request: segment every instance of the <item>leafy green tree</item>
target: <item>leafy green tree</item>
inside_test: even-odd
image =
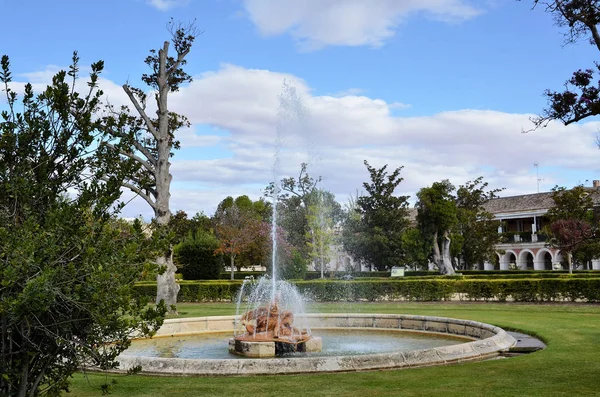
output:
[[[549,245],[558,248],[566,254],[569,271],[572,272],[574,266],[578,263],[582,264],[600,256],[600,237],[598,236],[599,222],[600,217],[592,199],[592,194],[598,194],[580,185],[570,189],[556,186],[553,190],[553,198],[555,205],[546,214],[551,223],[544,231],[550,236]]]
[[[431,245],[428,244],[427,241],[421,233],[420,229],[416,227],[410,227],[402,235],[402,244],[405,255],[405,262],[411,267],[415,269],[422,269],[426,270],[428,267],[428,262],[431,252]]]
[[[203,213],[198,213],[190,219],[185,211],[179,210],[171,218],[168,225],[169,229],[173,234],[175,242],[180,242],[187,238],[191,234],[198,232],[210,232],[212,229],[212,222],[210,218]]]
[[[456,268],[461,267],[469,270],[475,265],[487,261],[491,262],[496,254],[496,246],[500,241],[501,237],[497,230],[500,224],[491,213],[485,210],[485,204],[496,196],[502,189],[486,190],[489,184],[480,177],[468,182],[457,189],[447,180],[436,182],[430,187],[424,188],[418,193],[417,212],[417,221],[420,232],[431,249],[432,260],[442,274],[454,274]],[[453,264],[453,257],[458,260]]]
[[[334,217],[332,213],[333,209],[329,204],[331,200],[325,201],[324,198],[327,192],[317,189],[312,192],[315,197],[311,198],[307,213],[308,232],[307,236],[307,244],[310,250],[309,254],[320,270],[321,274],[321,278],[324,278],[325,265],[331,260],[332,254],[332,246],[335,242],[335,230]]]
[[[460,264],[466,269],[471,269],[474,265],[493,261],[496,256],[496,246],[501,240],[501,235],[497,232],[501,222],[494,219],[494,215],[485,209],[485,204],[496,197],[503,189],[486,190],[489,184],[483,181],[483,177],[479,177],[473,181],[469,181],[464,185],[459,186],[456,193],[457,217],[457,225],[454,235],[454,240],[461,239],[457,256]]]
[[[541,115],[533,119],[535,127],[546,126],[551,120],[557,120],[567,125],[580,121],[586,118],[600,114],[600,83],[597,78],[600,66],[598,62],[592,67],[575,71],[570,79],[565,82],[563,91],[546,90],[544,94],[548,102],[548,107],[544,109]],[[573,44],[582,41],[587,42],[600,51],[600,34],[598,30],[600,22],[600,3],[596,0],[557,0],[547,1],[533,0],[533,8],[543,7],[545,12],[551,14],[558,26],[565,29],[565,44]]]
[[[388,175],[386,165],[379,169],[372,168],[365,159],[364,163],[369,172],[371,181],[362,184],[368,195],[358,197],[356,201],[356,211],[360,217],[349,215],[344,226],[343,241],[344,247],[356,260],[374,267],[378,270],[386,270],[403,262],[405,254],[402,244],[402,235],[409,226],[408,215],[408,196],[394,196],[395,190],[402,180],[399,173],[403,167],[398,168]]]
[[[156,117],[151,117],[146,108],[148,97],[145,91],[125,83],[123,88],[135,110],[135,116],[126,105],[119,110],[109,106],[104,119],[109,127],[105,131],[99,152],[104,157],[100,167],[119,165],[123,174],[128,177],[121,184],[146,201],[154,212],[154,227],[157,233],[167,239],[165,250],[156,260],[161,269],[157,276],[157,303],[164,300],[170,311],[175,312],[179,285],[175,280],[176,267],[173,262],[172,247],[174,241],[168,241],[174,235],[168,232],[168,225],[171,219],[170,200],[170,188],[172,177],[170,173],[170,158],[173,154],[173,150],[179,148],[179,143],[175,138],[175,130],[190,124],[185,117],[168,110],[168,94],[179,91],[180,85],[193,80],[182,68],[186,63],[185,58],[188,54],[197,35],[194,24],[186,25],[175,25],[172,20],[168,26],[172,36],[171,41],[175,50],[174,56],[169,54],[170,41],[165,41],[161,49],[151,51],[145,62],[151,69],[151,73],[142,75],[142,81],[152,89],[157,108]],[[108,176],[110,170],[104,169]]]
[[[448,275],[452,275],[456,273],[452,264],[450,248],[452,231],[458,222],[456,201],[453,195],[455,188],[447,179],[442,181],[433,183],[431,187],[422,188],[417,194],[418,200],[416,205],[417,209],[417,222],[422,234],[432,247],[432,258],[434,263],[438,268],[441,274]]]
[[[219,248],[220,244],[219,240],[210,232],[202,230],[193,231],[184,239],[174,247],[174,254],[175,260],[180,268],[180,272],[185,280],[198,280],[219,279],[221,271],[223,268],[223,258],[221,254],[216,254],[215,251]]]
[[[104,120],[96,116],[102,93],[96,88],[103,62],[92,63],[87,93],[83,95],[74,90],[79,68],[76,52],[68,72],[60,71],[53,77],[51,85],[36,96],[30,83],[26,85],[20,104],[17,93],[10,88],[11,76],[8,56],[2,56],[0,79],[7,97],[7,108],[1,112],[0,135],[0,396],[57,396],[68,389],[68,379],[79,367],[93,365],[103,369],[115,368],[117,355],[127,348],[132,336],[150,336],[162,323],[165,305],[149,308],[145,301],[133,293],[132,284],[140,278],[153,252],[138,222],[131,225],[116,220],[111,210],[119,197],[122,175],[113,172],[109,178],[90,172],[96,159],[94,151],[96,137],[104,132],[107,126]]]
[[[234,268],[240,269],[244,265],[267,265],[271,256],[271,225],[263,219],[268,216],[270,206],[261,199],[254,202],[244,195],[236,198],[227,197],[219,204],[213,218],[216,234],[222,244],[216,251],[229,256],[231,269],[231,278],[234,279]]]
[[[293,248],[290,255],[288,260],[279,262],[285,264],[279,268],[279,273],[282,279],[304,279],[306,275],[307,271],[307,261],[303,257],[299,250]]]
[[[340,223],[343,215],[341,207],[331,192],[316,188],[322,177],[314,178],[308,174],[308,164],[302,162],[300,172],[297,178],[291,177],[283,178],[277,187],[273,181],[265,190],[265,196],[272,197],[277,193],[277,224],[285,230],[287,241],[299,250],[306,259],[311,257],[312,232],[309,223],[309,208],[313,206],[312,212],[316,212],[320,208],[327,208],[328,215],[334,224]]]

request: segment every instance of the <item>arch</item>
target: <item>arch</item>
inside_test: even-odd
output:
[[[527,249],[523,249],[519,254],[518,262],[517,263],[518,267],[522,270],[534,270],[534,258],[535,258],[534,254],[531,250]]]
[[[511,266],[517,266],[517,255],[514,251],[510,250],[507,250],[504,255],[500,258],[500,266],[501,270],[511,270]]]
[[[552,270],[552,266],[554,262],[554,257],[551,250],[546,248],[542,248],[538,250],[538,251],[535,257],[535,261],[537,265],[535,270]]]
[[[495,255],[492,256],[492,260],[493,270],[500,270],[500,266],[501,260],[502,259],[500,254],[496,252]]]

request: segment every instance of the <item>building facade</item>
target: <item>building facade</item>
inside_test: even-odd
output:
[[[492,263],[485,263],[480,266],[480,270],[550,270],[562,268],[567,269],[566,260],[559,249],[547,246],[546,236],[539,232],[550,223],[546,215],[549,209],[554,207],[553,192],[540,193],[499,198],[489,201],[485,207],[501,224],[498,232],[503,235],[503,242],[497,245],[497,260]],[[594,181],[594,186],[587,189],[595,206],[600,206],[600,181]],[[580,269],[589,269],[600,270],[600,259],[596,259],[580,267]]]

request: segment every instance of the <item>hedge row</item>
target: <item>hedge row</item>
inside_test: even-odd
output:
[[[464,300],[488,300],[503,301],[510,300],[522,302],[575,301],[600,302],[600,278],[558,278],[554,279],[542,278],[540,279],[511,279],[489,280],[467,279],[469,280],[441,279],[417,280],[412,279],[396,280],[354,280],[350,281],[332,280],[298,281],[294,283],[305,298],[312,301],[372,301],[395,300],[424,301],[438,301],[458,298]],[[235,301],[242,282],[237,281],[224,282],[190,282],[182,283],[178,298],[179,302],[228,301]],[[156,284],[140,283],[135,288],[139,293],[152,298],[156,295]]]

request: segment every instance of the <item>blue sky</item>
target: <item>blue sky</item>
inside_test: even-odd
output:
[[[0,1],[5,16],[0,27],[0,53],[10,55],[15,80],[46,84],[53,72],[68,65],[73,50],[78,50],[83,66],[102,58],[106,64],[101,85],[111,103],[127,103],[120,86],[127,81],[137,84],[142,73],[147,71],[143,60],[150,48],[157,48],[168,36],[165,26],[171,17],[180,22],[195,19],[201,34],[188,57],[187,71],[195,80],[171,98],[171,108],[190,117],[194,127],[179,134],[183,149],[173,157],[173,209],[212,214],[222,198],[246,194],[256,199],[274,175],[272,170],[278,104],[284,80],[295,87],[310,114],[301,127],[305,132],[284,139],[287,145],[276,176],[296,176],[301,161],[309,161],[309,173],[323,176],[322,186],[335,193],[341,203],[357,191],[368,178],[363,159],[375,166],[404,167],[398,194],[410,195],[437,180],[450,179],[456,186],[481,175],[495,188],[506,188],[504,195],[536,192],[537,184],[534,162],[539,162],[540,190],[547,191],[555,185],[569,186],[600,178],[600,156],[595,141],[600,126],[594,120],[566,127],[556,124],[525,135],[520,130],[530,128],[528,118],[545,107],[544,88],[559,89],[575,69],[592,67],[597,51],[587,43],[565,46],[562,33],[542,8],[531,10],[531,2],[506,0],[192,0],[22,1]],[[125,216],[150,215],[149,208],[138,198],[125,210]]]

